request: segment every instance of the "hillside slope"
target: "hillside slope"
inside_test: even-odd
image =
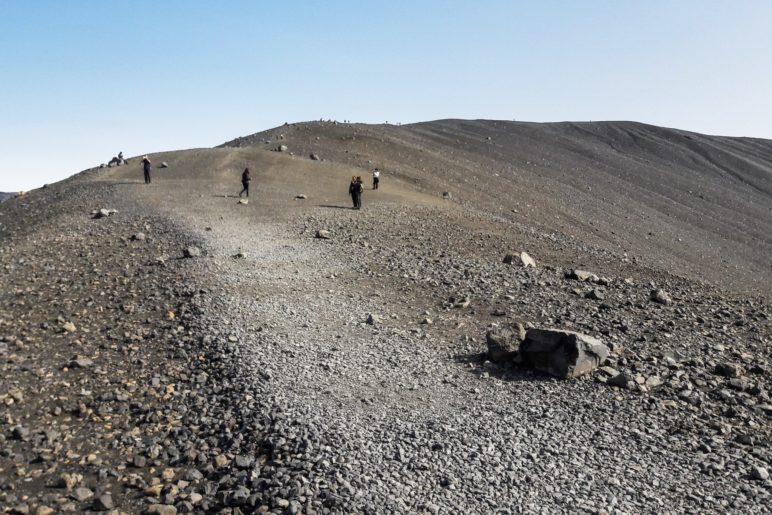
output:
[[[281,127],[223,147],[153,153],[152,183],[145,185],[138,159],[120,167],[96,168],[0,204],[0,402],[0,505],[15,513],[110,511],[133,513],[566,513],[767,513],[772,497],[771,320],[767,262],[769,214],[768,142],[712,138],[673,131],[630,124],[522,124],[446,121],[403,127],[312,123]],[[527,366],[519,349],[521,326],[574,331],[599,339],[608,352],[600,367],[575,380],[556,379]],[[380,190],[365,189],[362,210],[353,210],[346,190],[351,175],[367,175],[375,165],[385,170]],[[523,251],[536,258],[535,268],[506,263],[503,256]],[[243,168],[252,169],[250,198],[237,199]],[[495,355],[487,346],[497,340],[515,351]]]
[[[550,123],[546,124],[493,121],[444,120],[403,126],[347,124],[332,122],[313,122],[288,125],[228,142],[222,146],[273,149],[282,144],[299,157],[317,153],[322,159],[360,168],[366,175],[376,166],[384,170],[384,182],[395,176],[414,184],[418,189],[435,195],[448,190],[456,201],[544,231],[572,238],[577,244],[593,245],[617,254],[642,259],[644,263],[731,288],[770,292],[768,281],[762,281],[772,270],[772,140],[717,137],[629,122]]]

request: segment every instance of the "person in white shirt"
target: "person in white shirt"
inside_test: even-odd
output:
[[[373,185],[372,190],[377,190],[379,186],[380,178],[380,170],[376,167],[373,173]]]

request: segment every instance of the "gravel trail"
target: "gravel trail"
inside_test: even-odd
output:
[[[240,223],[211,222],[203,210],[189,211],[184,218],[191,228],[211,228],[200,233],[208,253],[196,280],[212,289],[200,307],[205,315],[204,328],[238,346],[234,372],[243,381],[260,376],[260,391],[283,416],[266,435],[273,455],[261,472],[264,503],[272,509],[286,501],[293,511],[329,509],[334,512],[514,513],[519,512],[612,513],[707,511],[753,511],[767,491],[749,490],[732,479],[746,473],[719,456],[717,466],[693,451],[693,439],[679,436],[679,424],[691,419],[663,406],[658,399],[619,392],[588,380],[564,382],[517,370],[501,369],[481,357],[480,326],[472,330],[479,335],[450,342],[423,319],[441,316],[429,303],[425,313],[419,307],[429,294],[425,287],[399,288],[397,276],[371,273],[380,266],[363,249],[401,245],[387,233],[383,241],[356,231],[394,217],[401,208],[382,204],[361,212],[316,208],[302,221],[250,220],[248,232]],[[330,242],[312,238],[316,228],[337,227]],[[367,324],[368,313],[377,316],[375,324]]]

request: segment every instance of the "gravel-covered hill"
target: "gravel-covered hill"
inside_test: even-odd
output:
[[[375,126],[321,122],[288,125],[231,142],[222,148],[153,153],[152,184],[145,185],[137,159],[124,166],[90,170],[0,205],[0,505],[10,513],[99,512],[152,513],[764,513],[772,500],[770,368],[770,141],[705,136],[630,123],[534,124],[482,121],[446,121],[406,126]],[[572,330],[599,339],[610,352],[599,368],[577,380],[558,379],[535,371],[516,353],[491,362],[487,344],[522,327]],[[362,210],[351,210],[347,184],[352,175],[368,177],[374,166],[384,170],[379,190],[365,189]],[[253,171],[249,202],[238,199],[243,168]],[[503,261],[524,251],[537,261],[533,268]]]
[[[13,198],[16,194],[17,193],[1,192],[0,193],[0,202],[2,202],[10,198]]]
[[[403,177],[424,192],[449,191],[457,202],[575,240],[578,245],[593,244],[643,260],[647,264],[734,289],[770,292],[769,281],[760,280],[772,273],[772,140],[718,137],[630,122],[532,123],[480,120],[446,120],[402,126],[319,122],[289,125],[230,141],[223,146],[275,148],[283,143],[289,151],[306,158],[312,152],[323,158],[370,170],[377,165],[387,175]]]

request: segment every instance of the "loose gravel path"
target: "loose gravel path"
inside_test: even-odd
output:
[[[478,357],[484,345],[472,338],[451,342],[422,319],[440,316],[428,300],[430,286],[397,287],[400,277],[371,272],[379,266],[357,248],[399,246],[405,242],[361,233],[347,239],[346,228],[394,219],[401,207],[383,204],[361,211],[315,208],[305,222],[274,216],[241,215],[248,223],[211,219],[212,211],[197,209],[184,213],[185,223],[203,239],[207,253],[195,280],[207,285],[212,295],[202,297],[203,326],[216,337],[235,343],[237,381],[260,377],[260,391],[283,416],[268,435],[275,463],[266,463],[263,498],[294,511],[328,509],[335,512],[404,513],[426,511],[432,513],[602,513],[759,511],[770,489],[756,489],[740,469],[722,475],[725,459],[715,472],[692,447],[692,439],[679,434],[679,423],[691,418],[690,407],[668,408],[652,397],[631,395],[587,380],[563,382],[515,370],[502,370]],[[330,242],[312,238],[316,228],[339,228]],[[368,313],[377,316],[375,324],[367,324]]]

